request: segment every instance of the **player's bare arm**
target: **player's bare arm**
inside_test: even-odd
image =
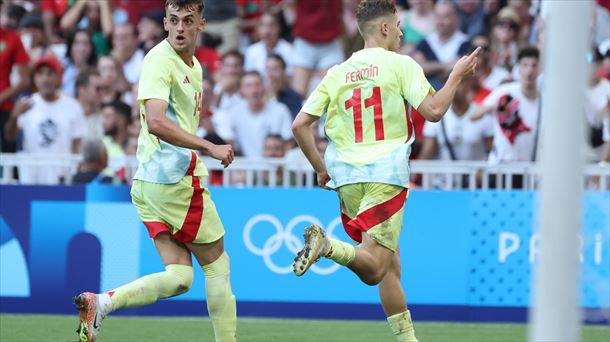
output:
[[[325,164],[316,147],[315,140],[311,125],[320,118],[303,112],[299,112],[292,125],[292,129],[295,139],[317,174],[318,182],[319,186],[328,190],[334,190],[326,186],[326,184],[330,179]]]
[[[145,102],[146,120],[149,133],[155,135],[160,139],[173,145],[201,151],[204,155],[208,155],[216,159],[220,160],[222,165],[226,167],[231,164],[234,158],[234,153],[231,145],[216,145],[208,141],[187,132],[165,116],[168,105],[165,101],[157,99],[150,99]]]
[[[480,46],[476,50],[469,55],[461,57],[456,63],[447,81],[441,90],[436,93],[437,94],[427,96],[417,109],[428,121],[436,122],[440,121],[448,109],[451,103],[457,88],[463,79],[467,76],[474,73],[479,55],[481,51]]]

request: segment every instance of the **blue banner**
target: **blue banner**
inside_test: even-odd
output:
[[[147,274],[163,270],[163,265],[130,200],[128,187],[94,185],[86,187],[48,187],[0,186],[0,312],[36,312],[73,313],[69,298],[82,291],[107,291]],[[430,311],[429,319],[451,319],[450,308],[467,308],[485,313],[518,311],[518,320],[523,319],[530,300],[531,273],[538,254],[539,236],[535,233],[537,198],[536,193],[517,191],[412,191],[407,202],[400,246],[404,285],[409,304]],[[211,193],[226,230],[225,246],[231,258],[232,286],[242,311],[252,315],[299,316],[298,310],[286,310],[295,303],[311,304],[307,317],[327,317],[330,309],[352,305],[373,312],[368,314],[358,310],[338,310],[338,318],[362,318],[381,317],[377,288],[364,285],[352,272],[325,259],[316,265],[304,276],[297,278],[292,273],[292,258],[301,245],[303,228],[311,224],[324,226],[332,237],[350,241],[342,227],[336,193],[315,189],[211,188]],[[599,319],[607,321],[610,304],[609,217],[610,193],[593,192],[585,194],[581,243],[582,278],[581,293],[582,306]],[[184,307],[196,305],[196,312],[203,313],[205,296],[203,272],[196,266],[193,289],[184,295],[165,301],[166,314],[185,314]],[[157,313],[154,308],[135,310],[138,314]]]

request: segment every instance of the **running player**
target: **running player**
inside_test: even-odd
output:
[[[399,49],[402,36],[394,0],[363,0],[358,6],[356,14],[359,30],[365,41],[364,49],[353,54],[347,61],[330,69],[320,84],[308,99],[293,123],[293,133],[300,147],[316,171],[319,185],[323,188],[336,190],[339,196],[343,225],[349,236],[360,244],[356,248],[348,243],[328,238],[322,228],[315,226],[305,228],[305,246],[295,257],[294,272],[299,277],[321,257],[326,257],[353,270],[366,285],[379,285],[380,298],[390,326],[398,341],[417,341],[400,279],[401,274],[398,240],[403,220],[403,209],[408,193],[409,173],[408,160],[414,136],[412,123],[405,105],[405,100],[414,107],[429,121],[439,121],[447,110],[461,80],[474,72],[480,48],[457,61],[444,87],[436,93],[425,77],[421,67],[409,57],[395,53]],[[317,151],[310,126],[325,113],[329,113],[324,128],[329,141],[324,162]]]
[[[201,177],[207,176],[207,170],[194,151],[199,151],[221,161],[226,168],[234,159],[231,145],[215,145],[194,135],[199,123],[202,86],[202,69],[194,54],[198,33],[204,29],[203,6],[202,0],[166,0],[164,25],[169,37],[150,50],[143,61],[138,93],[142,127],[138,140],[137,158],[140,164],[134,178],[131,194],[133,202],[165,266],[165,271],[146,276],[106,293],[98,294],[86,292],[76,296],[75,302],[80,312],[78,333],[80,341],[93,341],[98,333],[101,321],[112,311],[125,307],[134,307],[153,303],[159,299],[171,297],[184,293],[191,288],[193,273],[191,254],[195,256],[205,275],[207,306],[214,330],[216,341],[234,341],[236,337],[236,305],[230,284],[229,258],[223,247],[224,229],[208,190],[201,187]]]

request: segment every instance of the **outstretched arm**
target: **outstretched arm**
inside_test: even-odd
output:
[[[158,99],[150,99],[145,102],[146,121],[148,128],[148,132],[156,136],[160,139],[173,145],[201,151],[204,155],[208,155],[216,159],[220,160],[222,165],[226,167],[233,161],[234,157],[233,149],[231,145],[216,145],[206,140],[189,133],[172,121],[165,115],[168,105],[165,101]]]
[[[417,111],[423,115],[428,121],[437,122],[441,119],[448,109],[453,99],[456,90],[462,80],[467,76],[474,73],[480,52],[482,48],[478,47],[474,52],[467,56],[464,56],[458,60],[450,74],[448,79],[443,88],[433,95],[427,95],[418,108]]]
[[[317,121],[319,117],[300,111],[292,124],[292,130],[296,141],[317,174],[318,182],[319,186],[328,190],[333,190],[325,185],[330,180],[323,160],[316,147],[315,138],[311,127],[313,123]]]

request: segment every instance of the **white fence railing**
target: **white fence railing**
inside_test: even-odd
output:
[[[464,189],[468,190],[481,189],[537,189],[540,183],[540,170],[537,164],[532,163],[490,164],[486,162],[470,162],[462,161],[456,162],[425,160],[413,160],[411,164],[412,180],[416,187],[424,189],[442,189],[449,190]],[[315,187],[315,175],[310,165],[304,158],[276,159],[262,159],[236,158],[229,168],[225,169],[218,161],[204,156],[203,161],[212,175],[204,180],[208,184],[228,186],[261,187]],[[70,184],[72,177],[76,172],[81,159],[80,155],[37,155],[17,153],[15,154],[0,154],[0,165],[1,171],[0,184],[20,184],[16,170],[20,168],[38,168],[43,171],[52,168],[59,171],[64,184]],[[583,181],[587,189],[610,190],[610,168],[606,165],[592,164],[585,167]],[[110,160],[110,167],[115,170],[121,169],[124,179],[130,180],[138,165],[136,157],[125,157]],[[114,184],[122,183],[122,179],[115,177]]]

